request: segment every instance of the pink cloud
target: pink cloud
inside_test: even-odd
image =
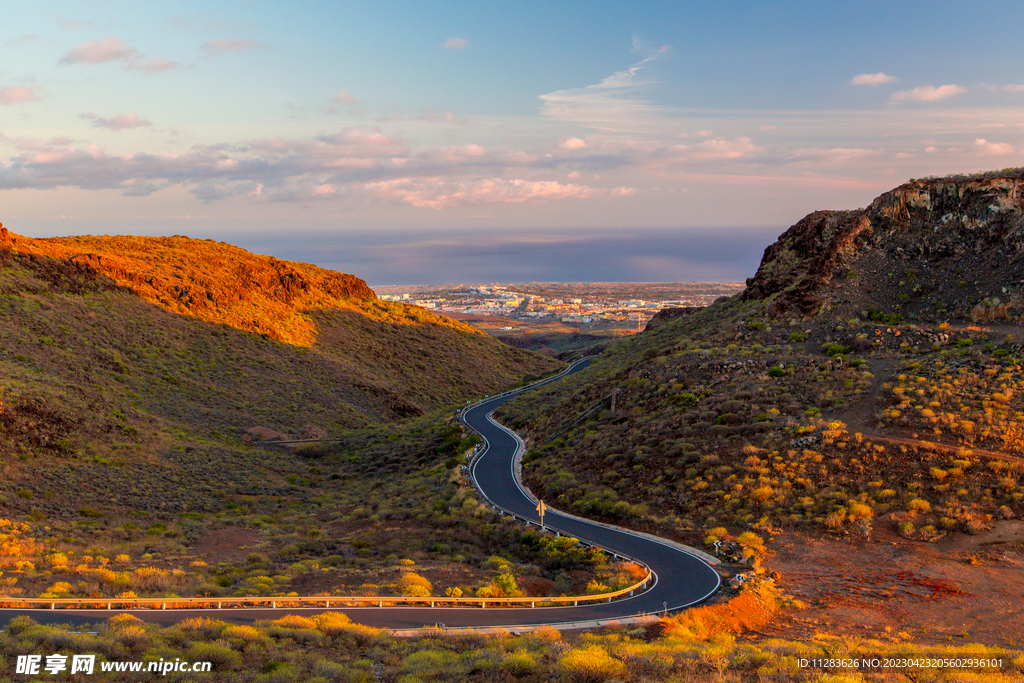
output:
[[[6,86],[0,90],[0,105],[10,105],[37,101],[41,98],[37,95],[35,86]]]
[[[764,148],[755,145],[750,138],[740,137],[730,140],[716,138],[694,145],[673,145],[668,148],[668,152],[674,157],[685,160],[706,161],[729,160],[763,152]]]
[[[79,63],[100,64],[115,61],[120,61],[124,63],[126,68],[132,68],[138,61],[140,57],[138,50],[129,46],[127,41],[120,41],[114,36],[109,36],[101,41],[88,41],[77,46],[60,59],[59,64],[71,65]]]
[[[487,156],[487,151],[484,147],[474,144],[467,144],[465,145],[453,146],[437,149],[429,155],[430,159],[437,162],[456,163],[471,158]]]
[[[268,46],[251,39],[233,39],[227,40],[205,41],[200,48],[208,59],[213,58],[227,52],[240,52],[252,50],[260,50],[267,49]]]
[[[859,148],[801,148],[795,150],[793,156],[790,160],[795,161],[826,161],[831,162],[847,160],[880,154],[880,151],[876,150]]]
[[[1014,152],[1014,147],[1007,143],[991,143],[986,140],[981,138],[977,138],[974,143],[977,148],[984,154],[991,155],[1000,155],[1009,154]]]
[[[570,137],[559,144],[559,148],[565,150],[578,150],[587,148],[587,143],[582,139],[575,137]]]
[[[954,84],[948,84],[937,87],[928,85],[919,87],[905,91],[900,91],[893,93],[890,97],[890,101],[894,102],[907,101],[935,101],[957,95],[966,92],[967,88]]]
[[[556,181],[530,181],[519,179],[499,179],[453,180],[441,178],[403,178],[364,184],[362,190],[381,199],[397,200],[421,208],[444,209],[467,205],[479,205],[553,200],[570,198],[613,197],[629,196],[635,193],[635,188],[622,187],[608,190],[580,185],[560,183]]]
[[[851,81],[852,85],[869,85],[876,86],[882,84],[894,82],[898,80],[896,77],[888,75],[882,72],[869,74],[867,73],[855,75]]]
[[[460,50],[464,49],[470,45],[470,40],[460,37],[454,37],[449,39],[442,44],[442,48]]]
[[[106,128],[117,132],[125,130],[142,127],[148,127],[152,126],[152,122],[141,118],[133,111],[127,114],[123,114],[108,118],[102,118],[93,113],[82,114],[81,118],[92,120],[93,127]]]

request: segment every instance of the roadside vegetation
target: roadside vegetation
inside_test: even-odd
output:
[[[616,680],[634,683],[677,681],[892,681],[891,672],[838,666],[829,670],[800,667],[800,659],[929,658],[1001,660],[1001,664],[961,669],[927,670],[930,681],[984,680],[999,683],[1018,680],[1024,671],[1024,655],[1010,648],[963,645],[924,647],[908,642],[906,633],[895,632],[883,639],[841,638],[822,632],[804,643],[777,639],[750,640],[745,633],[762,627],[786,601],[768,582],[745,590],[728,604],[692,609],[680,615],[635,626],[619,626],[590,633],[560,632],[547,627],[522,635],[427,630],[413,637],[395,637],[379,630],[351,623],[343,613],[292,615],[251,625],[237,625],[211,618],[190,618],[168,628],[142,622],[126,614],[88,627],[40,625],[25,616],[14,619],[0,635],[0,651],[11,662],[15,654],[97,654],[100,661],[156,661],[163,660],[212,661],[215,680],[230,682],[273,681],[277,683],[335,681],[358,683],[386,680],[408,683],[439,681],[559,681],[585,683]],[[139,674],[110,675],[106,680],[134,680]],[[183,674],[171,674],[167,680],[190,680]]]
[[[700,545],[706,529],[724,525],[731,531],[811,528],[869,538],[877,524],[918,540],[935,540],[952,531],[971,532],[987,528],[993,519],[1017,517],[1024,509],[1022,444],[1024,397],[1018,346],[1010,340],[993,340],[980,329],[949,335],[947,326],[917,326],[850,320],[839,330],[816,327],[775,329],[757,319],[757,305],[732,300],[639,338],[621,343],[593,361],[590,370],[521,397],[501,408],[503,419],[529,436],[523,474],[534,491],[554,505],[629,526],[651,529]]]
[[[0,593],[12,596],[109,597],[116,596],[257,595],[357,591],[399,592],[400,561],[414,563],[440,587],[476,591],[502,572],[481,566],[499,552],[516,568],[519,534],[489,546],[497,532],[475,537],[472,526],[496,527],[462,486],[459,466],[469,441],[451,422],[453,408],[468,399],[553,370],[557,362],[502,345],[467,327],[411,307],[368,299],[348,303],[335,291],[336,310],[299,311],[320,333],[309,347],[154,306],[83,263],[41,256],[19,242],[20,251],[0,251],[0,502],[4,507],[0,533]],[[254,443],[267,438],[336,438],[332,448],[302,453]],[[250,255],[249,275],[260,279],[259,263],[276,272],[288,264]],[[226,246],[203,245],[194,258],[213,250],[223,262],[234,258]],[[153,274],[172,278],[170,261],[157,263]],[[187,251],[192,241],[177,240],[177,249]],[[459,531],[462,516],[476,521]]]

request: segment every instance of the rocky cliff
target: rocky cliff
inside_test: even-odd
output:
[[[1024,310],[1024,168],[975,175],[913,180],[875,199],[867,209],[851,211],[821,211],[812,213],[785,232],[765,253],[756,275],[748,280],[743,299],[768,301],[767,313],[803,317],[830,309],[843,316],[863,314],[898,315],[920,320],[961,319],[1019,321]]]

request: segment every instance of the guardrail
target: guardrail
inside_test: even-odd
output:
[[[80,609],[105,610],[120,609],[220,609],[235,607],[247,607],[268,606],[272,608],[295,606],[318,607],[378,607],[405,605],[454,606],[478,606],[485,609],[489,605],[527,605],[531,607],[565,605],[577,606],[581,603],[610,602],[615,598],[627,595],[632,596],[653,579],[649,568],[643,580],[620,590],[592,595],[545,597],[457,597],[365,596],[289,596],[214,598],[208,597],[128,598],[12,598],[0,596],[0,608],[15,609]]]

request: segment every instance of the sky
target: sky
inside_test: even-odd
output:
[[[813,210],[856,208],[910,178],[1024,165],[1024,13],[1017,2],[990,2],[973,12],[954,2],[471,2],[94,2],[9,3],[0,30],[0,222],[16,233],[39,237],[74,234],[179,234],[231,242],[250,249],[354,273],[374,284],[521,281],[735,281],[753,274],[763,249],[787,227]]]

